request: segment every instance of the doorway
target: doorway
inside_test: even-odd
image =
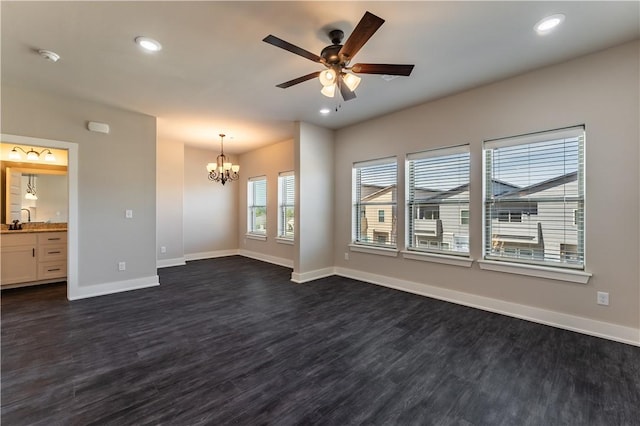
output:
[[[78,292],[78,144],[71,142],[54,140],[7,134],[0,134],[1,142],[9,144],[34,146],[52,149],[66,150],[67,154],[67,174],[68,196],[67,227],[67,298],[71,301]]]

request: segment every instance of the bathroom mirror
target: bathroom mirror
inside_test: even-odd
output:
[[[4,206],[2,210],[2,223],[11,223],[15,218],[24,223],[31,222],[66,223],[68,219],[68,186],[67,171],[65,166],[31,167],[12,167],[8,164],[4,164],[2,177],[4,182],[2,186]]]

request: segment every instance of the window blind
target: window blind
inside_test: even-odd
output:
[[[583,126],[484,142],[484,251],[486,259],[584,269],[584,146],[585,134]]]
[[[266,234],[266,189],[267,184],[266,177],[254,177],[249,179],[248,184],[248,189],[247,193],[248,197],[248,232],[253,233]]]
[[[295,191],[295,177],[294,172],[284,172],[279,174],[278,181],[279,185],[278,232],[279,237],[293,239],[294,237]]]
[[[407,246],[409,250],[415,250],[469,256],[469,167],[470,161],[469,144],[455,147],[433,150],[407,155],[408,180],[407,201],[408,231]]]
[[[365,244],[386,247],[396,247],[397,225],[397,161],[395,157],[353,164],[353,192],[354,196],[353,221],[353,241],[358,244]]]

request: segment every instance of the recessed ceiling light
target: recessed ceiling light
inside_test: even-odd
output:
[[[156,52],[161,50],[162,48],[161,44],[157,41],[153,39],[146,37],[140,36],[135,39],[135,41],[139,46],[148,51],[152,52]]]
[[[544,35],[550,32],[559,25],[565,20],[565,14],[555,14],[544,18],[537,23],[534,27],[535,31],[540,35]]]
[[[330,113],[331,110],[328,108],[323,108],[319,110],[320,114],[326,115]]]

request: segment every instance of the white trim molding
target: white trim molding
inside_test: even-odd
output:
[[[69,296],[69,300],[76,300],[106,295],[128,291],[152,287],[159,286],[159,279],[158,275],[145,277],[88,286],[79,286],[75,289],[74,294]]]
[[[278,237],[275,238],[276,243],[290,245],[294,245],[294,239],[290,238]]]
[[[183,255],[183,257],[168,259],[157,259],[157,268],[161,268],[177,266],[182,266],[186,264],[186,259]]]
[[[584,271],[578,270],[564,269],[526,264],[519,264],[506,262],[483,260],[477,260],[481,269],[486,270],[530,276],[584,284],[587,283],[592,274]]]
[[[246,257],[286,267],[293,268],[293,260],[274,256],[269,255],[244,249],[240,249],[237,254]]]
[[[267,240],[267,236],[265,234],[247,233],[245,234],[245,238],[246,238],[254,240],[265,241]]]
[[[293,272],[291,276],[291,281],[299,284],[335,275],[335,268],[331,267],[327,267],[329,268],[324,268],[307,272],[301,273]]]
[[[444,254],[432,253],[413,251],[402,251],[401,253],[404,259],[432,262],[465,267],[471,267],[474,260],[469,257],[448,255]]]
[[[633,345],[640,346],[640,328],[629,327],[544,309],[486,297],[435,286],[346,268],[336,267],[335,274],[341,276],[416,294],[504,315],[567,330]]]
[[[211,258],[224,257],[238,255],[238,250],[218,250],[216,251],[202,252],[185,254],[184,258],[187,262],[189,261],[207,259]]]
[[[366,253],[368,254],[381,255],[393,257],[397,257],[398,253],[398,250],[394,248],[386,248],[382,247],[365,245],[355,244],[348,244],[350,251]]]

